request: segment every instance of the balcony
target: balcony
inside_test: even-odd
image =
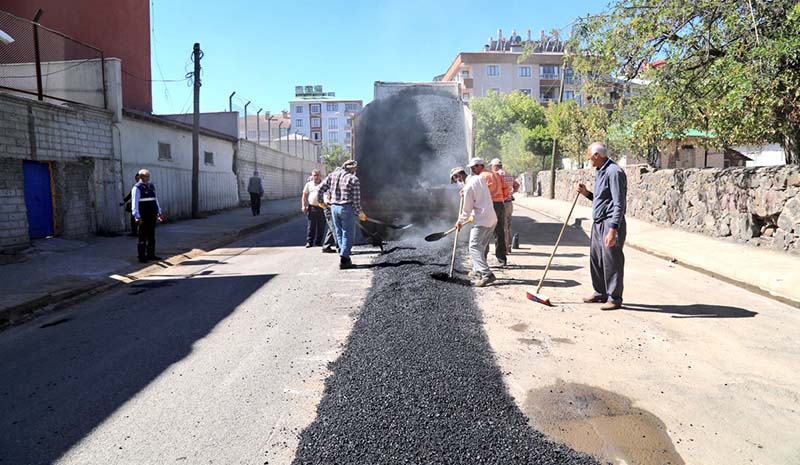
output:
[[[540,77],[540,80],[548,80],[559,81],[560,79],[558,73],[541,73],[539,77]]]
[[[465,88],[468,89],[472,89],[474,85],[474,79],[472,78],[463,78],[463,83]]]

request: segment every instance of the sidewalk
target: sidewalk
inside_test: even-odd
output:
[[[202,219],[192,219],[159,225],[156,232],[157,246],[156,254],[164,260],[145,264],[137,262],[136,237],[122,236],[109,238],[93,236],[78,240],[55,238],[35,240],[31,248],[11,256],[0,256],[0,305],[0,328],[19,319],[28,313],[81,296],[98,293],[120,283],[129,282],[229,243],[243,235],[258,231],[301,214],[298,199],[288,199],[262,202],[261,215],[253,217],[249,207],[230,210]]]
[[[800,256],[767,250],[748,245],[656,225],[630,217],[626,217],[628,231],[626,245],[687,266],[747,288],[765,293],[794,306],[800,306]],[[541,197],[520,197],[514,202],[519,206],[531,209],[562,221],[567,216],[572,202],[545,199]],[[574,226],[577,218],[580,226],[589,233],[591,229],[591,208],[577,205],[570,221]]]

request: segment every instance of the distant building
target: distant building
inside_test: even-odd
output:
[[[295,132],[306,137],[316,144],[328,146],[337,144],[342,145],[347,151],[351,150],[352,136],[352,118],[363,106],[362,100],[337,98],[333,92],[324,92],[321,85],[309,86],[295,86],[295,99],[290,102],[291,126],[291,133]]]

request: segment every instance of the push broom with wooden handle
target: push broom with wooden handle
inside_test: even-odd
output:
[[[453,247],[449,273],[448,277],[451,279],[453,278],[454,268],[457,246],[458,236],[461,230],[457,228],[456,231]],[[459,216],[464,206],[464,199],[461,195],[459,210]]]
[[[558,247],[576,204],[580,193],[576,194],[576,195],[571,208],[566,219],[565,220],[558,237],[545,269],[535,292],[531,292],[530,289],[526,291],[526,296],[529,300],[543,304],[543,305],[552,306],[549,297],[539,293],[543,286],[546,275],[550,267]]]

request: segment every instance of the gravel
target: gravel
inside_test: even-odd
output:
[[[596,460],[560,444],[549,441],[531,427],[507,391],[482,326],[482,317],[471,288],[432,279],[431,274],[447,269],[449,251],[446,245],[417,241],[403,244],[393,252],[375,259],[372,286],[340,358],[331,364],[332,374],[327,381],[316,419],[301,435],[294,464],[534,464],[597,464]]]

